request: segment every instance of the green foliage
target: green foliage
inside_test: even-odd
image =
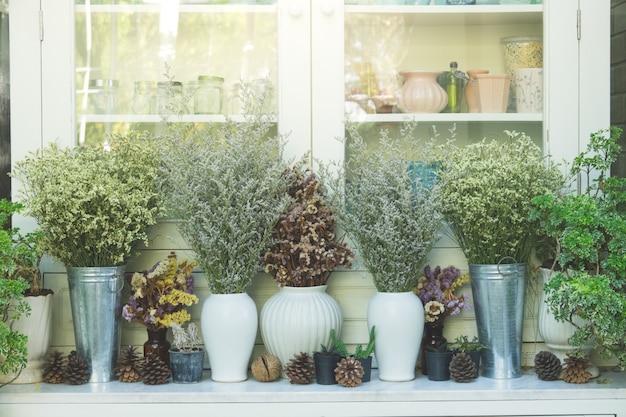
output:
[[[577,328],[571,342],[575,347],[593,343],[605,357],[616,356],[620,361],[621,368],[626,368],[626,195],[626,179],[609,176],[611,164],[615,162],[621,150],[618,141],[621,135],[621,129],[613,127],[592,133],[587,149],[574,159],[571,169],[571,181],[581,181],[581,193],[551,193],[534,197],[531,218],[538,220],[545,237],[544,241],[551,250],[554,258],[553,269],[557,272],[544,287],[547,297],[547,301],[557,320],[568,321]],[[583,324],[573,318],[577,316],[582,319]]]
[[[12,175],[22,182],[21,198],[26,208],[25,213],[36,219],[43,233],[41,240],[41,249],[65,265],[73,267],[122,265],[132,255],[138,243],[148,244],[147,230],[163,214],[160,196],[156,188],[157,171],[160,162],[154,142],[137,133],[110,136],[108,146],[85,146],[62,149],[55,144],[51,144],[17,162]]]
[[[465,352],[478,351],[487,347],[481,344],[476,336],[470,341],[467,335],[461,335],[455,339],[455,340],[452,344],[453,349],[461,352]]]
[[[540,148],[525,134],[514,132],[504,132],[509,135],[509,141],[485,140],[463,147],[456,147],[449,144],[442,148],[442,168],[439,173],[444,203],[444,214],[453,236],[471,264],[496,264],[506,257],[512,257],[518,262],[527,262],[537,237],[534,232],[537,227],[536,221],[530,219],[531,201],[534,196],[559,191],[564,185],[564,179],[557,166],[544,157]]]
[[[331,203],[340,218],[339,223],[355,244],[357,255],[371,274],[377,290],[381,292],[407,292],[413,288],[416,277],[420,276],[430,251],[439,238],[443,227],[442,204],[437,185],[424,180],[411,171],[411,164],[417,162],[427,164],[433,163],[430,143],[425,143],[415,138],[416,122],[406,122],[400,130],[398,137],[391,137],[389,131],[384,129],[379,132],[378,143],[366,143],[354,123],[347,123],[346,159],[343,166],[335,167],[333,174],[326,172],[326,183],[331,191]]]
[[[336,351],[343,357],[347,357],[351,356],[357,359],[364,359],[369,357],[372,353],[375,346],[375,326],[372,326],[369,333],[369,340],[367,345],[365,348],[360,344],[355,347],[355,353],[352,355],[350,355],[344,342],[340,338],[336,338],[334,329],[331,330],[331,339]]]
[[[263,97],[247,97],[246,101],[248,112],[243,121],[227,118],[225,122],[198,129],[188,124],[177,124],[163,139],[165,155],[161,173],[161,190],[166,198],[169,214],[178,220],[177,225],[179,231],[196,254],[198,262],[204,272],[211,292],[215,294],[243,293],[251,283],[254,275],[260,267],[260,259],[275,224],[290,201],[286,192],[291,179],[283,174],[290,164],[283,160],[284,137],[270,134],[273,124],[269,116],[262,113]]]

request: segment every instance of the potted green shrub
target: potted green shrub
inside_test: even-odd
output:
[[[13,328],[15,321],[30,313],[30,308],[23,295],[29,286],[25,279],[19,277],[15,279],[9,278],[15,268],[15,250],[11,233],[3,227],[0,230],[0,349],[3,359],[0,363],[0,376],[7,376],[8,380],[1,383],[0,387],[16,379],[27,364],[27,345],[28,337],[20,331]],[[3,199],[0,205],[0,224],[4,226],[14,209],[12,204]]]
[[[339,353],[337,346],[337,339],[335,329],[331,329],[330,334],[330,345],[321,344],[321,350],[314,352],[313,357],[315,369],[315,375],[316,383],[323,385],[331,385],[337,383],[334,370],[340,360],[343,356]]]
[[[352,357],[358,360],[363,368],[364,372],[361,378],[361,382],[368,382],[371,380],[372,354],[374,351],[376,343],[376,327],[372,326],[369,331],[369,337],[368,344],[364,348],[362,344],[357,345],[353,354],[349,354],[346,346],[342,339],[336,337],[334,343],[335,348],[341,357],[344,358]]]
[[[415,174],[411,167],[417,161],[423,164],[433,163],[430,145],[415,138],[415,123],[405,123],[394,137],[387,129],[380,130],[377,141],[366,142],[355,124],[347,123],[346,156],[343,166],[334,167],[336,181],[331,182],[332,193],[340,220],[340,225],[347,233],[356,248],[357,257],[371,274],[377,291],[370,301],[367,316],[369,327],[377,326],[377,341],[375,351],[381,380],[405,381],[415,379],[415,367],[422,338],[424,318],[423,305],[413,291],[416,277],[420,276],[430,251],[438,239],[443,228],[442,205],[438,185]]]
[[[186,329],[179,324],[175,323],[172,324],[173,338],[173,347],[169,351],[173,382],[178,383],[195,383],[200,382],[202,378],[204,358],[205,352],[201,345],[202,341],[199,335],[198,329],[195,323],[192,322],[188,324]]]
[[[42,231],[41,250],[66,266],[67,270],[76,346],[79,356],[84,357],[91,369],[91,382],[105,382],[114,378],[115,359],[119,351],[119,323],[124,270],[127,259],[133,255],[139,243],[148,244],[148,228],[156,223],[163,212],[156,182],[160,161],[155,144],[136,132],[126,135],[114,135],[108,138],[107,145],[61,148],[53,143],[17,162],[12,174],[21,184],[20,196],[25,207],[25,214],[34,217]]]
[[[478,372],[480,367],[480,356],[481,351],[486,347],[480,343],[477,336],[474,336],[470,341],[467,335],[461,335],[456,338],[452,344],[452,348],[454,352],[467,353],[470,357],[474,363],[476,368],[476,376],[478,376]]]
[[[11,260],[13,268],[12,272],[6,274],[5,277],[14,280],[23,279],[28,283],[28,287],[24,292],[24,297],[30,308],[30,314],[22,317],[12,323],[12,329],[28,336],[27,350],[28,354],[26,367],[20,371],[16,379],[12,374],[2,381],[10,380],[14,383],[34,383],[43,381],[43,370],[50,343],[52,303],[53,291],[42,287],[42,276],[39,266],[43,255],[40,243],[42,234],[40,230],[24,233],[18,228],[9,226],[8,221],[13,215],[23,211],[23,205],[18,202],[10,202],[6,200],[0,200],[0,211],[4,220],[2,225],[11,236],[12,248]]]
[[[247,371],[258,327],[258,316],[255,303],[246,292],[260,266],[260,259],[277,221],[290,200],[285,191],[291,181],[284,174],[289,164],[283,160],[284,137],[272,133],[273,123],[268,115],[261,114],[263,98],[252,97],[243,120],[227,118],[225,122],[199,128],[186,124],[175,125],[163,138],[164,156],[161,189],[166,198],[169,215],[175,219],[178,230],[193,251],[207,281],[211,294],[202,305],[201,328],[211,367],[211,379],[223,382],[235,382],[247,379]]]
[[[595,346],[603,356],[617,358],[622,369],[626,368],[626,306],[626,198],[626,179],[610,176],[610,168],[622,150],[618,142],[622,132],[619,128],[611,127],[591,134],[587,149],[575,158],[571,167],[571,178],[580,180],[580,192],[545,193],[534,198],[532,218],[538,220],[552,254],[552,277],[544,284],[545,300],[557,321],[570,323],[575,328],[570,341],[578,356],[587,345]]]
[[[530,219],[531,201],[536,195],[555,192],[563,187],[564,179],[559,169],[527,135],[515,132],[505,132],[508,137],[500,140],[484,140],[462,147],[450,144],[442,148],[441,168],[438,174],[442,197],[446,203],[443,211],[452,236],[459,245],[468,260],[479,339],[487,348],[482,351],[483,375],[494,378],[515,378],[521,376],[521,341],[525,296],[526,266],[537,238],[538,222]],[[506,334],[496,333],[496,329],[508,329]]]
[[[295,352],[307,352],[310,356],[321,345],[330,345],[329,333],[333,328],[340,337],[343,321],[343,314],[340,306],[334,298],[326,292],[328,279],[336,267],[349,268],[353,257],[352,251],[336,237],[336,219],[328,203],[318,176],[306,167],[306,161],[302,160],[284,174],[292,181],[286,192],[291,201],[275,225],[267,248],[263,256],[264,268],[278,284],[279,290],[266,301],[260,312],[260,328],[263,341],[268,352],[277,357],[286,365]]]

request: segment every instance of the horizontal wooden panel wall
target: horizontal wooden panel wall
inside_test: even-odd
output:
[[[366,344],[368,337],[366,318],[367,307],[369,300],[376,290],[370,276],[357,261],[352,271],[336,271],[330,276],[328,292],[340,303],[344,316],[342,338],[351,350],[357,344]],[[46,287],[54,289],[52,349],[68,352],[74,348],[74,341],[69,294],[66,275],[62,267],[55,265],[44,277]],[[141,255],[128,261],[127,271],[139,271],[150,268],[154,263],[165,258],[172,249],[177,252],[180,259],[185,258],[193,259],[194,255],[177,232],[175,222],[171,221],[162,221],[159,225],[153,228],[150,248],[141,248]],[[522,362],[524,366],[532,366],[535,354],[545,348],[538,335],[536,322],[540,287],[531,278],[528,283],[524,326]],[[466,273],[468,268],[463,254],[450,238],[443,236],[430,255],[429,264],[442,266],[455,265]],[[477,334],[474,312],[470,310],[448,318],[445,325],[444,335],[450,342],[460,335],[472,337]],[[258,273],[248,291],[255,301],[259,313],[266,300],[279,290],[277,285],[267,274]],[[134,345],[141,346],[148,338],[144,327],[135,323],[128,323],[122,320],[122,345]],[[200,303],[189,308],[193,320],[199,324],[202,303],[210,293],[201,270],[194,273],[195,279],[195,290],[200,299]],[[264,352],[263,344],[259,333],[256,343],[254,356]],[[467,284],[460,290],[471,296],[471,285]],[[127,298],[128,289],[124,290],[124,302]],[[598,358],[595,358],[597,364],[605,363]]]

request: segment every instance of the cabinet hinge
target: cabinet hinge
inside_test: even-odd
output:
[[[581,20],[582,22],[581,13],[581,9],[578,9],[577,12],[577,39],[580,40],[581,38]]]
[[[43,41],[44,37],[43,15],[43,11],[41,9],[39,12],[39,33],[40,41]]]

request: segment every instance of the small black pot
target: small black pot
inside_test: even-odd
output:
[[[370,356],[367,358],[357,358],[357,359],[361,364],[364,370],[364,374],[362,378],[362,382],[370,382],[371,377],[371,373],[372,357]]]
[[[201,348],[190,351],[181,351],[177,349],[170,349],[170,365],[172,372],[172,381],[175,383],[181,383],[185,384],[190,383],[196,383],[201,381],[203,372],[204,354],[204,349]]]
[[[428,370],[428,379],[435,381],[445,381],[450,379],[449,366],[454,352],[435,352],[427,350],[425,352]]]
[[[316,380],[317,384],[328,385],[337,384],[335,376],[335,369],[342,358],[340,355],[336,354],[330,355],[326,355],[316,352],[314,355],[314,360]]]
[[[481,353],[480,349],[475,351],[471,351],[467,352],[473,362],[476,366],[476,372],[475,377],[478,377],[479,373],[480,365]]]

